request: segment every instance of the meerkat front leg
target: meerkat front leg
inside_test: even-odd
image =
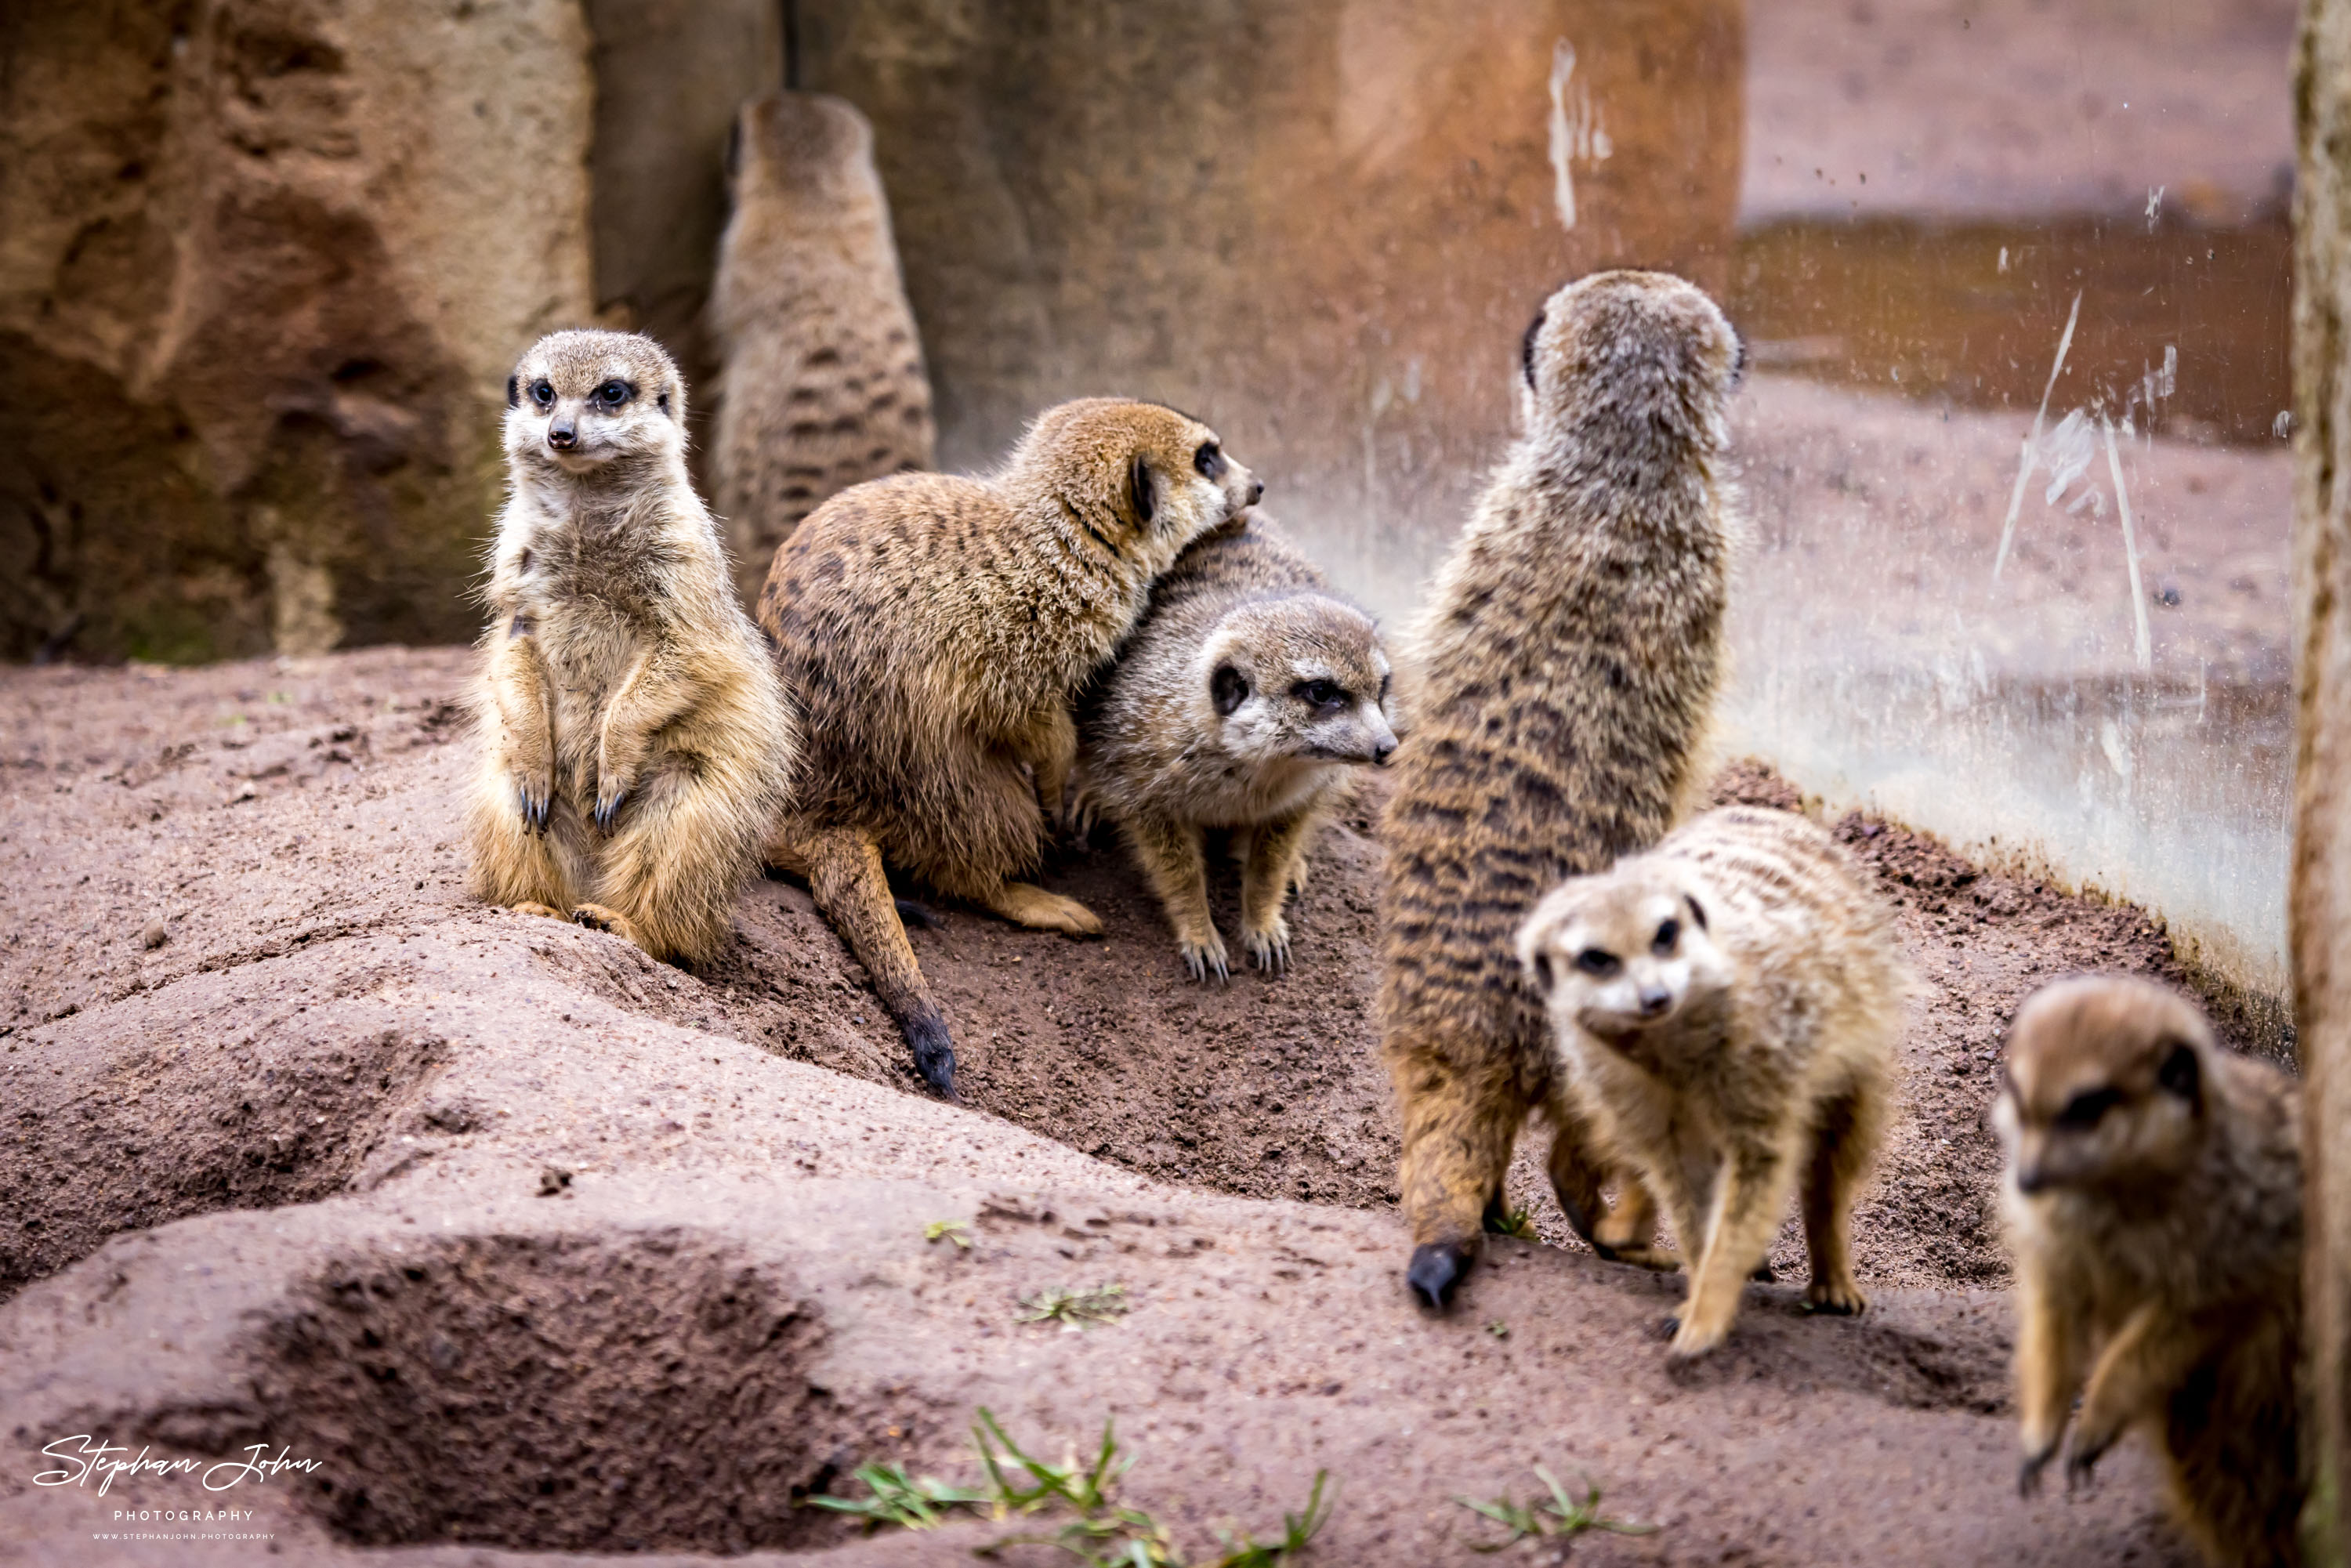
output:
[[[2060,1310],[2041,1268],[2030,1266],[2020,1269],[2015,1294],[2019,1317],[2014,1360],[2023,1455],[2019,1472],[2019,1494],[2029,1497],[2038,1492],[2043,1470],[2057,1452],[2080,1381],[2078,1356],[2079,1337]]]
[[[517,809],[531,831],[543,834],[547,831],[554,788],[555,748],[550,683],[531,638],[532,623],[528,616],[517,614],[487,664],[487,683],[501,732],[496,744],[512,778]]]
[[[2171,1393],[2185,1378],[2204,1348],[2202,1340],[2188,1324],[2176,1321],[2150,1301],[2136,1310],[2101,1351],[2087,1380],[2065,1459],[2068,1490],[2088,1480],[2098,1459],[2140,1418],[2161,1408]]]
[[[1219,981],[1228,979],[1227,950],[1214,925],[1208,903],[1201,831],[1196,825],[1145,817],[1128,823],[1128,835],[1133,851],[1173,929],[1184,961],[1194,980],[1205,980],[1212,973]]]
[[[467,810],[468,884],[474,897],[522,913],[564,917],[573,893],[575,854],[565,831],[549,831],[554,803],[554,745],[549,686],[542,663],[524,631],[509,632],[489,655],[485,672],[486,732]]]
[[[1079,739],[1073,717],[1067,705],[1054,702],[1040,709],[1029,727],[1017,737],[1013,751],[1032,772],[1040,808],[1049,825],[1057,832],[1063,827],[1068,784],[1077,758]]]
[[[653,734],[695,706],[698,696],[697,683],[657,651],[649,651],[636,661],[610,698],[602,723],[597,756],[597,796],[592,811],[596,827],[611,833],[625,803],[638,783]]]
[[[1865,1312],[1868,1301],[1854,1278],[1851,1264],[1850,1216],[1855,1188],[1874,1160],[1881,1119],[1875,1086],[1862,1085],[1830,1102],[1823,1110],[1803,1184],[1802,1206],[1811,1271],[1805,1300],[1807,1311],[1848,1315]]]
[[[1748,1280],[1765,1259],[1792,1185],[1793,1163],[1786,1149],[1768,1144],[1732,1148],[1717,1175],[1714,1203],[1701,1247],[1683,1246],[1694,1261],[1687,1270],[1691,1283],[1670,1352],[1677,1359],[1691,1359],[1718,1347],[1728,1335]]]
[[[1288,967],[1290,937],[1283,909],[1293,881],[1302,878],[1302,866],[1317,819],[1310,810],[1288,821],[1259,824],[1252,831],[1244,863],[1242,895],[1242,939],[1258,968],[1278,972]]]

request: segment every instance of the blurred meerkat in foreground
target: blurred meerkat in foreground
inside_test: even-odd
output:
[[[2297,1523],[2304,1498],[2294,1369],[2301,1325],[2302,1193],[2296,1086],[2280,1071],[2220,1048],[2199,1010],[2169,988],[2135,977],[2089,976],[2041,989],[2017,1013],[1993,1118],[2010,1155],[2001,1195],[2018,1274],[2017,1376],[2023,1453],[2019,1486],[2029,1496],[2057,1451],[2078,1395],[2065,1467],[2069,1488],[2133,1427],[2144,1427],[2163,1453],[2177,1511],[2211,1561],[2245,1567],[2298,1563]]]
[[[684,389],[668,355],[644,336],[570,330],[546,337],[526,352],[508,383],[504,434],[510,494],[499,518],[486,599],[493,613],[474,704],[484,745],[467,816],[472,891],[486,901],[615,931],[659,958],[705,959],[716,949],[781,800],[795,747],[791,716],[755,630],[737,599],[715,522],[693,490],[684,467]]]
[[[1196,979],[1228,977],[1227,950],[1209,913],[1203,841],[1205,829],[1233,829],[1242,870],[1242,942],[1260,970],[1287,967],[1290,938],[1283,905],[1293,884],[1302,885],[1307,852],[1352,766],[1384,763],[1396,743],[1388,709],[1390,666],[1371,617],[1329,592],[1322,574],[1263,520],[1253,517],[1196,540],[1157,582],[1147,615],[1082,708],[1080,757],[1089,800],[1121,829],[1166,913],[1184,961]]]
[[[726,521],[743,600],[754,600],[779,543],[825,499],[854,483],[933,464],[934,427],[931,393],[893,242],[888,205],[873,161],[872,126],[859,111],[839,98],[780,90],[747,101],[738,114],[728,151],[733,212],[722,240],[708,317],[723,360],[711,457],[715,507]]]
[[[1444,569],[1404,662],[1406,734],[1384,821],[1382,1045],[1403,1120],[1400,1187],[1416,1247],[1406,1278],[1429,1306],[1446,1305],[1481,1243],[1481,1218],[1499,1218],[1503,1179],[1518,1131],[1532,1108],[1545,1106],[1554,1128],[1548,1174],[1571,1224],[1604,1252],[1649,1241],[1656,1213],[1638,1184],[1622,1183],[1615,1214],[1603,1203],[1604,1170],[1586,1156],[1581,1113],[1559,1089],[1541,999],[1520,975],[1513,942],[1534,901],[1565,877],[1594,872],[1661,839],[1702,784],[1705,741],[1722,671],[1721,642],[1733,528],[1726,410],[1741,356],[1737,334],[1701,290],[1662,273],[1596,273],[1553,294],[1522,347],[1524,432],[1494,476]]]
[[[1850,1266],[1850,1207],[1882,1142],[1893,1058],[1910,985],[1886,912],[1829,833],[1794,813],[1734,806],[1702,815],[1607,872],[1572,880],[1543,897],[1519,936],[1519,955],[1551,1012],[1562,1077],[1602,1157],[1635,1169],[1673,1225],[1689,1284],[1671,1348],[1677,1358],[1705,1354],[1727,1337],[1747,1280],[1765,1260],[1792,1193],[1799,1193],[1812,1273],[1804,1301],[1812,1311],[1856,1314],[1867,1304]],[[1672,1253],[1648,1248],[1626,1252],[1627,1260],[1672,1267]]]
[[[940,1093],[953,1092],[951,1035],[916,964],[886,882],[885,864],[1020,925],[1080,936],[1098,934],[1101,921],[1081,904],[1019,879],[1040,862],[1047,815],[1059,819],[1079,742],[1071,706],[1081,687],[1128,634],[1144,612],[1152,582],[1197,535],[1237,518],[1264,490],[1206,425],[1161,405],[1110,398],[1065,402],[1038,416],[1000,471],[986,478],[907,474],[852,487],[818,508],[778,550],[758,609],[787,685],[804,706],[805,749],[797,799],[769,846],[773,862],[806,873],[818,905],[851,945],[910,1043],[919,1071]]]

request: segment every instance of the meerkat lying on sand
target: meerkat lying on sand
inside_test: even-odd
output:
[[[486,598],[492,612],[474,705],[483,746],[467,813],[471,890],[486,901],[612,930],[663,959],[705,960],[726,937],[735,895],[750,874],[784,797],[795,747],[791,714],[755,629],[737,601],[714,519],[693,491],[684,468],[684,389],[667,354],[642,335],[569,330],[534,344],[510,377],[504,430],[510,495],[499,519]]]

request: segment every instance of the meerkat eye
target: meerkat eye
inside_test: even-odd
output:
[[[1614,975],[1621,967],[1621,963],[1614,955],[1595,947],[1587,947],[1578,954],[1575,961],[1578,968],[1587,974],[1599,977],[1605,977]]]
[[[617,408],[627,402],[632,394],[631,388],[623,381],[614,380],[606,382],[599,388],[595,395],[598,401],[609,409]]]
[[[1674,949],[1680,935],[1680,928],[1677,920],[1668,918],[1661,924],[1656,932],[1653,943],[1653,952],[1659,956],[1669,955]]]
[[[1341,706],[1345,694],[1335,683],[1327,679],[1317,679],[1301,683],[1292,688],[1292,695],[1310,705],[1319,708]]]
[[[2074,1130],[2085,1130],[2095,1127],[2109,1111],[2121,1102],[2122,1096],[2119,1091],[2110,1086],[2075,1093],[2067,1100],[2055,1119],[2057,1125]]]
[[[1220,476],[1226,465],[1217,443],[1212,441],[1202,444],[1196,452],[1194,460],[1195,467],[1201,476],[1213,481]]]
[[[542,378],[534,382],[529,389],[534,402],[542,410],[551,407],[555,401],[555,392],[550,383]]]

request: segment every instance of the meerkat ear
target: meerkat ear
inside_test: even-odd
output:
[[[1556,976],[1550,952],[1538,949],[1531,956],[1529,967],[1532,979],[1539,993],[1548,998],[1554,989]]]
[[[2200,1064],[2194,1048],[2185,1040],[2175,1040],[2158,1070],[2158,1082],[2161,1088],[2193,1104],[2200,1099]]]
[[[1685,893],[1683,901],[1688,911],[1692,924],[1703,932],[1708,928],[1708,919],[1704,909],[1694,895]]]
[[[519,402],[519,387],[518,375],[510,375],[506,382],[507,401],[509,407],[517,406]]]
[[[1231,664],[1220,664],[1213,673],[1210,686],[1213,703],[1220,716],[1230,716],[1249,695],[1249,685],[1246,677]]]
[[[730,125],[724,163],[726,173],[730,180],[738,176],[740,172],[742,133],[741,122],[739,115]]]
[[[1744,337],[1734,332],[1735,356],[1730,381],[1734,389],[1742,383],[1750,361],[1748,344]]]
[[[1534,360],[1537,339],[1547,319],[1547,307],[1539,310],[1524,333],[1521,348],[1522,372],[1529,391],[1535,391]]]
[[[1129,477],[1131,507],[1139,522],[1149,523],[1155,514],[1155,498],[1152,471],[1146,459],[1139,453],[1132,460]]]

